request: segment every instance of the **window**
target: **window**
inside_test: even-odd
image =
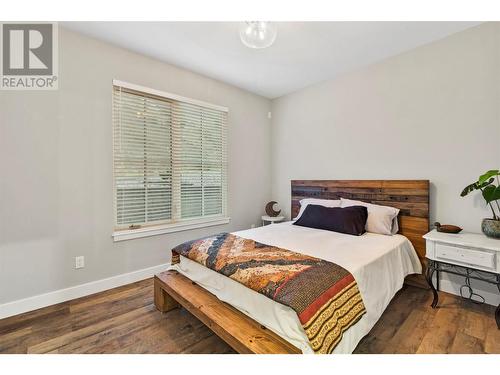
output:
[[[227,211],[227,109],[201,102],[114,80],[113,85],[114,189],[115,211],[115,240],[127,239],[202,226],[228,223]]]

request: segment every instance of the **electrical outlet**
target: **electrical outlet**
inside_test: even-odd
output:
[[[84,268],[85,264],[84,256],[78,256],[76,257],[75,258],[75,269],[79,269]]]
[[[253,224],[252,223],[251,228],[255,228],[255,224]]]

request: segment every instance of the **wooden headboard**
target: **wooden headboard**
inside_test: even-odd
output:
[[[399,233],[407,237],[413,245],[422,262],[425,257],[425,240],[421,237],[429,231],[429,180],[291,180],[291,210],[292,218],[296,216],[300,208],[300,200],[304,198],[337,199],[343,198],[357,200],[382,205],[395,207],[400,209],[399,220]]]

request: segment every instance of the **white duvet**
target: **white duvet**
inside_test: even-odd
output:
[[[358,237],[339,233],[291,225],[292,221],[233,233],[235,235],[320,258],[338,264],[352,273],[358,284],[367,312],[357,323],[345,332],[343,338],[333,353],[352,353],[361,339],[372,329],[397,291],[402,287],[404,279],[409,274],[421,272],[421,265],[413,246],[407,238],[401,235],[390,236],[368,233]],[[186,258],[181,256],[181,262],[172,267],[218,297],[241,311],[294,345],[305,353],[313,353],[308,340],[295,312],[290,308],[274,301],[254,291],[231,279]]]

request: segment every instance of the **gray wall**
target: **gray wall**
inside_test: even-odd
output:
[[[474,180],[486,169],[500,167],[500,61],[499,54],[500,24],[490,23],[454,35],[344,76],[302,90],[272,101],[272,170],[273,198],[279,200],[290,211],[290,179],[429,179],[432,185],[431,198],[431,220],[457,224],[471,231],[480,231],[481,218],[491,215],[478,196],[463,198],[459,196],[463,187]]]
[[[219,82],[60,28],[59,37],[59,90],[52,92],[0,91],[0,304],[19,299],[168,262],[172,245],[194,238],[216,232],[242,229],[258,223],[265,203],[270,199],[270,120],[266,117],[271,105],[269,100]],[[228,225],[113,243],[112,140],[111,107],[112,79],[117,79],[229,107],[229,206],[231,221]],[[80,270],[72,269],[76,255],[85,255],[86,267]]]
[[[479,232],[481,219],[491,215],[479,195],[463,198],[459,196],[463,187],[474,180],[485,170],[500,167],[500,54],[500,23],[488,23],[451,36],[330,81],[313,86],[274,100],[272,104],[273,119],[272,130],[272,198],[282,203],[289,215],[290,179],[429,179],[431,183],[431,221],[456,224],[470,231]]]

